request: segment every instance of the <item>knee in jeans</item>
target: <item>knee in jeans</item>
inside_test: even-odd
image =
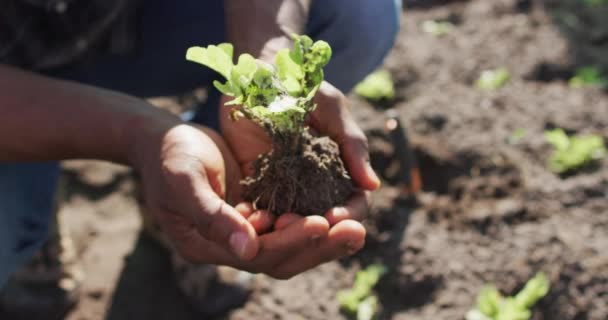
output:
[[[379,64],[384,57],[389,51],[393,47],[395,39],[399,30],[400,0],[351,0],[350,8],[344,9],[346,12],[342,18],[347,25],[344,30],[348,30],[344,35],[346,42],[345,46],[361,54],[360,59],[371,59],[370,64]]]

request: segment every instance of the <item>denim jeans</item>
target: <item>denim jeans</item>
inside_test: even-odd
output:
[[[198,87],[209,85],[217,76],[203,67],[185,60],[186,48],[195,45],[203,46],[226,41],[224,26],[223,1],[217,0],[204,1],[189,0],[177,2],[166,0],[147,0],[140,21],[140,47],[137,53],[131,56],[103,56],[87,63],[51,71],[47,75],[123,92],[141,97],[176,95]],[[317,40],[326,40],[333,48],[334,56],[326,68],[326,80],[346,93],[365,76],[379,66],[392,46],[399,28],[400,0],[314,0],[310,13],[306,33]],[[54,197],[59,171],[59,163],[0,163],[0,288],[16,267],[27,260],[45,240],[50,219],[54,209]],[[213,90],[206,104],[198,108],[191,120],[217,129],[219,94]]]

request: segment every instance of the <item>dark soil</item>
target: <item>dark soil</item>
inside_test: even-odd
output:
[[[471,307],[479,290],[487,283],[494,283],[505,295],[516,292],[538,271],[546,272],[551,282],[551,291],[534,309],[533,320],[608,320],[608,158],[567,178],[555,175],[545,166],[551,150],[543,138],[544,129],[560,127],[571,133],[596,133],[608,140],[608,95],[600,89],[570,89],[566,82],[578,66],[595,65],[608,71],[608,15],[606,7],[588,8],[579,0],[407,0],[400,38],[385,64],[397,81],[397,100],[388,105],[376,106],[351,96],[351,109],[369,136],[373,164],[383,178],[383,187],[373,195],[374,204],[367,225],[368,235],[366,247],[352,258],[328,263],[285,282],[256,275],[251,299],[241,308],[226,315],[223,319],[319,319],[349,319],[339,311],[335,292],[351,286],[356,271],[372,262],[384,263],[390,270],[376,288],[383,309],[378,319],[437,320],[460,320]],[[62,210],[75,236],[87,276],[81,301],[67,319],[199,319],[179,295],[166,254],[150,240],[136,237],[139,227],[132,183],[123,169],[97,164],[69,163],[69,192]],[[403,192],[397,149],[384,129],[384,107],[396,108],[408,130],[411,144],[416,148],[423,181],[423,191],[415,196]],[[510,69],[513,78],[507,86],[495,92],[481,92],[471,86],[482,70],[503,67]],[[439,39],[423,32],[420,24],[429,19],[453,21],[456,29]],[[526,133],[522,139],[512,139],[512,133],[520,127]]]
[[[255,164],[255,174],[243,181],[245,188],[244,199],[253,203],[256,208],[266,209],[278,215],[289,212],[307,215],[322,215],[333,207],[344,205],[354,189],[352,182],[340,157],[338,145],[328,137],[312,137],[309,133],[304,133],[301,138],[301,146],[292,152],[284,152],[293,148],[285,143],[274,144],[276,149],[265,155],[261,156]]]

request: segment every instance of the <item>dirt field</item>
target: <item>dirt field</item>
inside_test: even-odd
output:
[[[608,95],[599,89],[571,89],[566,82],[577,66],[596,65],[608,70],[608,7],[588,9],[577,0],[485,0],[455,1],[409,0],[407,4],[398,43],[385,64],[397,81],[397,98],[394,103],[375,106],[352,96],[352,109],[370,137],[373,164],[383,177],[384,185],[374,196],[374,207],[368,223],[369,235],[365,249],[348,260],[330,263],[285,282],[256,275],[253,294],[245,306],[228,314],[225,319],[345,319],[335,299],[336,292],[351,285],[355,271],[375,261],[388,265],[389,271],[377,287],[383,309],[379,319],[462,319],[484,283],[494,283],[503,293],[515,293],[536,271],[544,271],[550,277],[552,289],[535,309],[533,319],[562,320],[608,320],[608,159],[567,178],[552,174],[544,164],[551,151],[542,134],[547,128],[560,127],[571,133],[596,133],[608,140]],[[140,226],[134,198],[134,183],[127,169],[96,162],[66,162],[67,193],[62,213],[72,229],[87,276],[81,301],[66,319],[199,319],[181,297],[174,282],[167,254],[151,240],[138,234]],[[383,129],[383,114],[385,107],[396,107],[417,151],[425,186],[417,197],[406,197],[399,184],[400,170],[392,144]],[[505,66],[512,72],[512,82],[494,93],[481,92],[472,85],[482,70]],[[436,38],[420,30],[423,20],[450,20],[456,28],[444,37]],[[518,142],[509,138],[517,128],[526,133]]]

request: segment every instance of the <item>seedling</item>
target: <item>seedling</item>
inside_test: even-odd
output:
[[[508,140],[508,143],[511,144],[516,144],[527,135],[525,129],[521,128],[516,128],[510,136]]]
[[[554,146],[554,151],[548,162],[549,169],[558,174],[563,174],[574,171],[586,165],[595,160],[602,159],[607,153],[602,136],[592,135],[569,136],[560,128],[545,132],[545,137],[548,142]]]
[[[313,100],[324,78],[323,67],[329,62],[332,52],[329,44],[323,41],[313,42],[309,37],[293,35],[294,45],[293,50],[285,49],[278,52],[273,65],[254,58],[248,54],[241,54],[237,64],[233,64],[233,46],[227,43],[202,47],[193,47],[188,50],[186,58],[211,68],[225,78],[226,82],[215,81],[214,86],[225,95],[233,97],[226,105],[231,106],[232,120],[245,118],[263,128],[272,141],[272,151],[259,157],[255,164],[255,174],[244,180],[244,199],[253,203],[256,208],[267,209],[276,214],[291,212],[308,215],[313,214],[322,214],[332,207],[344,204],[354,189],[352,182],[340,158],[338,145],[326,137],[313,137],[305,126],[306,116],[316,108]]]
[[[353,286],[351,289],[338,292],[337,298],[342,309],[350,315],[356,315],[358,320],[371,320],[378,311],[378,301],[372,290],[379,280],[387,271],[385,266],[379,264],[375,264],[357,272]]]
[[[550,284],[544,273],[539,273],[528,281],[523,289],[513,297],[503,297],[497,289],[493,286],[489,285],[483,288],[477,298],[477,307],[469,311],[466,315],[466,320],[526,320],[530,319],[532,314],[531,310],[534,305],[549,292]]]
[[[608,89],[608,77],[602,75],[599,69],[595,67],[583,67],[577,69],[574,77],[569,80],[569,86],[572,88],[595,87],[598,87],[602,89]]]
[[[487,70],[483,71],[478,79],[475,84],[478,89],[486,91],[492,91],[497,90],[501,88],[507,84],[510,80],[510,72],[505,68],[501,68],[494,70]]]
[[[378,70],[368,76],[354,88],[356,94],[371,101],[392,100],[395,95],[395,86],[391,75],[388,70]]]
[[[595,6],[606,5],[608,4],[608,0],[583,0],[586,5],[591,6]]]
[[[454,29],[454,25],[452,23],[445,21],[440,21],[428,20],[423,22],[422,27],[423,31],[436,37],[444,36],[450,33]]]

